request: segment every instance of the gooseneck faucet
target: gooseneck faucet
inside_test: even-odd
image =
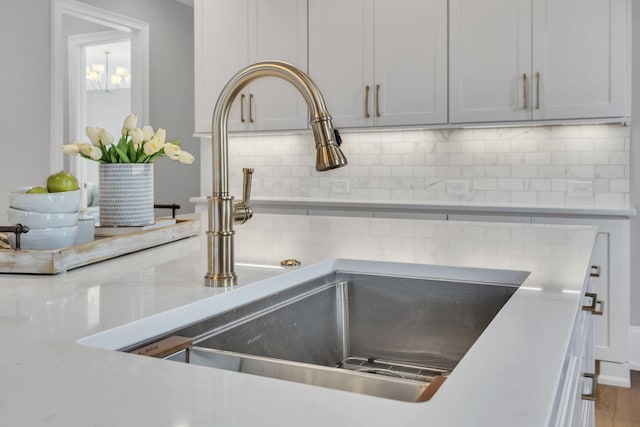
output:
[[[315,82],[298,68],[288,63],[276,61],[265,61],[248,66],[233,76],[223,89],[217,101],[213,114],[212,123],[213,193],[208,198],[208,229],[207,233],[208,253],[208,271],[205,277],[205,286],[226,287],[235,285],[237,278],[234,267],[234,234],[233,223],[246,223],[253,215],[253,211],[249,203],[250,195],[252,169],[243,169],[244,176],[243,195],[242,201],[234,203],[233,196],[229,195],[228,176],[228,118],[232,103],[239,93],[251,82],[258,78],[270,76],[286,80],[298,89],[308,105],[310,116],[310,124],[313,132],[317,152],[316,161],[316,170],[324,171],[344,166],[348,163],[339,146],[340,142],[338,134],[334,129],[322,96]]]

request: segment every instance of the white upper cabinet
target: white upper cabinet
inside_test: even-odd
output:
[[[244,66],[263,60],[281,60],[297,65],[316,81],[337,127],[358,128],[467,123],[488,123],[583,119],[620,118],[628,116],[629,61],[628,57],[628,0],[229,0],[195,0],[195,131],[209,134],[212,115],[218,96],[229,79]],[[230,112],[229,129],[235,131],[308,129],[308,109],[300,94],[289,84],[275,77],[255,80],[238,95]]]
[[[233,75],[244,66],[248,65],[248,6],[247,1],[215,0],[194,0],[194,40],[195,132],[211,133],[212,116],[216,101],[222,89]],[[235,126],[239,116],[237,112],[239,104],[237,99],[231,112],[229,122],[230,126]]]
[[[531,105],[534,119],[596,118],[625,116],[627,70],[626,65],[626,0],[533,0],[533,73]]]
[[[375,2],[374,67],[375,89],[373,110],[375,124],[383,126],[392,125],[436,124],[447,123],[447,2],[443,0],[379,0]]]
[[[211,118],[218,96],[231,77],[242,68],[252,63],[267,60],[277,60],[292,63],[307,72],[307,2],[303,0],[196,0],[194,7],[195,13],[195,76],[196,132],[210,133]],[[238,95],[230,112],[229,129],[235,131],[305,129],[308,124],[308,112],[303,98],[293,86],[277,78],[263,78],[253,82]]]
[[[450,0],[450,20],[449,119],[452,123],[515,120],[526,120],[532,118],[526,93],[531,71],[531,0]]]
[[[338,0],[309,0],[309,72],[322,91],[325,101],[337,127],[353,127],[407,125],[446,123],[447,49],[447,0],[351,0],[346,2]]]
[[[450,123],[619,117],[625,116],[626,66],[626,0],[450,0],[450,20],[449,119]]]
[[[371,105],[367,98],[372,99],[371,87],[374,83],[373,70],[373,0],[309,0],[309,73],[319,87],[335,126],[342,127],[366,127],[371,121]]]

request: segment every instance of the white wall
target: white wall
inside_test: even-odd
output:
[[[42,185],[49,174],[49,147],[50,131],[49,127],[50,103],[50,0],[45,0],[3,2],[0,17],[0,52],[2,52],[2,65],[0,69],[0,144],[2,151],[0,158],[0,224],[7,225],[6,210],[8,205],[7,192],[18,187],[29,185]]]

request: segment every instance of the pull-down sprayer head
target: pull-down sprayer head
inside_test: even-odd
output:
[[[338,131],[332,127],[331,117],[326,118],[311,122],[316,143],[316,171],[325,171],[338,168],[347,165],[347,160],[339,147],[342,142]]]

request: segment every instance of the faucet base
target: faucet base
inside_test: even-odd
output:
[[[224,288],[230,288],[235,286],[237,282],[237,276],[235,272],[220,274],[209,274],[205,275],[204,280],[204,285],[209,287]]]

